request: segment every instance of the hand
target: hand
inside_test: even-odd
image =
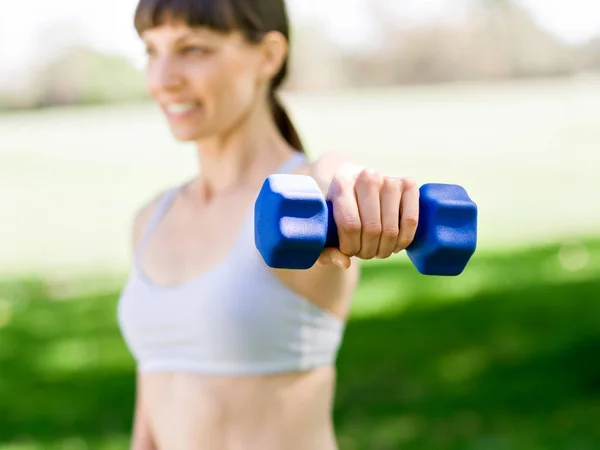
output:
[[[334,176],[329,188],[328,199],[332,202],[334,219],[337,226],[339,239],[339,249],[326,248],[318,259],[321,264],[334,264],[343,268],[350,268],[352,256],[367,260],[375,258],[386,258],[407,248],[413,240],[417,229],[419,213],[419,188],[412,179],[384,176],[374,170],[362,169],[354,172],[341,171]]]

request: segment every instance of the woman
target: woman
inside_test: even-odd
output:
[[[172,133],[178,140],[195,142],[200,169],[197,177],[156,196],[136,214],[133,228],[134,262],[131,276],[121,296],[118,313],[123,335],[137,362],[137,386],[132,443],[134,450],[234,450],[328,450],[337,448],[331,418],[335,381],[335,359],[359,273],[352,259],[385,258],[406,248],[414,237],[418,215],[418,189],[413,181],[386,177],[329,154],[310,162],[290,120],[276,99],[276,90],[285,78],[288,58],[288,23],[283,0],[141,0],[136,10],[135,25],[148,50],[147,82],[152,96],[164,112]],[[266,176],[278,171],[314,176],[333,204],[341,248],[325,250],[316,264],[306,271],[277,270],[267,267],[254,245],[253,205]]]

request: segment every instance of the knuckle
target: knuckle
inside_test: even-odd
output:
[[[354,186],[353,180],[348,176],[344,174],[336,174],[332,180],[330,189],[339,194],[345,194],[353,192]]]
[[[376,171],[372,169],[363,169],[360,173],[358,179],[359,183],[371,188],[375,188],[380,189],[383,183],[383,177]]]
[[[395,194],[400,193],[401,189],[401,183],[396,179],[388,177],[386,177],[383,181],[382,191],[386,193]]]
[[[417,226],[418,224],[418,214],[412,213],[407,213],[409,214],[404,214],[401,219],[403,226],[407,226],[412,228]]]
[[[394,224],[390,224],[390,225],[383,226],[382,229],[381,233],[383,237],[390,238],[396,238],[399,232],[399,228],[398,226]]]
[[[401,183],[404,190],[414,190],[418,191],[417,184],[415,180],[411,178],[410,178],[405,177],[401,179]]]
[[[361,233],[361,225],[360,220],[352,217],[344,218],[338,226],[342,231],[344,233],[348,235],[355,235]]]
[[[371,168],[364,168],[360,171],[359,176],[359,178],[368,179],[375,178],[379,176],[378,172],[375,170]]]
[[[364,234],[369,237],[375,237],[381,235],[382,231],[382,227],[380,223],[374,222],[368,222],[363,225],[362,229]]]

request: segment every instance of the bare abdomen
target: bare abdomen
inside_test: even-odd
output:
[[[159,450],[279,450],[336,450],[330,415],[335,382],[335,372],[333,368],[322,368],[310,372],[254,377],[223,377],[187,374],[167,374],[159,373],[142,375],[139,388],[145,401],[146,415]]]

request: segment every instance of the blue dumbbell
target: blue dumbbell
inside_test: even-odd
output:
[[[314,179],[310,176],[293,174],[273,174],[266,179],[255,203],[255,245],[269,267],[287,269],[307,269],[313,266],[325,247],[339,247],[339,242],[331,202],[325,200],[324,195]],[[476,249],[478,207],[470,198],[464,188],[454,184],[432,184],[421,185],[419,220],[415,238],[406,251],[415,268],[423,275],[454,276],[461,274]]]

